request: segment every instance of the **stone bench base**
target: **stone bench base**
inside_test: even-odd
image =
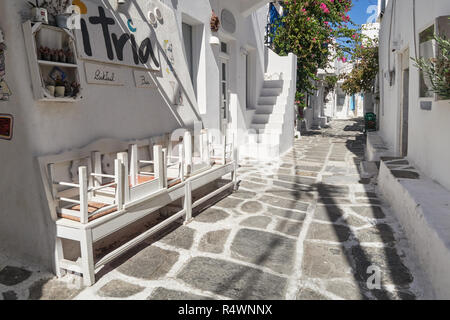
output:
[[[385,158],[381,157],[380,170],[378,180],[380,191],[390,204],[394,212],[405,231],[408,238],[418,257],[421,266],[430,281],[436,299],[450,299],[450,192],[413,168],[406,159]]]
[[[388,156],[392,154],[392,153],[378,134],[378,132],[369,132],[368,131],[367,136],[365,155],[365,159],[368,161],[380,161],[380,157],[384,156]]]

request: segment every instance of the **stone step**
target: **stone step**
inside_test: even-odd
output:
[[[272,113],[260,114],[258,113],[253,115],[252,123],[257,124],[264,124],[274,122],[284,122],[284,113]]]
[[[283,89],[281,88],[262,88],[260,95],[261,96],[278,96],[282,93]]]
[[[286,108],[285,105],[273,104],[258,104],[256,108],[256,114],[280,113],[284,113]]]
[[[265,80],[263,84],[263,88],[283,88],[284,81],[282,80]]]
[[[286,104],[287,102],[287,98],[283,96],[260,96],[260,97],[258,100],[258,104],[261,105],[267,105]]]

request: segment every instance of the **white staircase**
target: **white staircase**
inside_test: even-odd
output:
[[[277,157],[280,152],[280,143],[283,133],[283,126],[285,122],[285,115],[288,102],[286,91],[284,88],[285,82],[282,80],[265,80],[261,92],[255,112],[253,116],[249,132],[249,142],[240,151],[245,157],[269,159]]]

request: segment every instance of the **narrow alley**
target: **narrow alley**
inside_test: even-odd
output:
[[[163,235],[149,239],[142,245],[104,268],[94,286],[82,289],[77,284],[77,277],[69,275],[60,280],[35,272],[31,272],[12,266],[0,267],[0,291],[5,299],[189,299],[412,299],[423,298],[423,282],[420,270],[414,263],[404,234],[389,209],[377,195],[375,185],[368,179],[361,179],[359,172],[359,165],[364,156],[364,138],[361,120],[333,121],[328,128],[311,132],[296,141],[293,149],[282,157],[279,163],[262,163],[248,162],[239,168],[240,187],[238,191],[225,197],[196,216],[191,223],[172,228]]]

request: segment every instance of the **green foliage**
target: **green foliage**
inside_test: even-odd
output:
[[[441,99],[450,99],[450,41],[444,37],[434,35],[438,49],[439,54],[437,58],[428,59],[422,58],[416,59],[412,58],[416,67],[423,71],[424,76],[428,77],[431,83],[431,87],[430,90],[436,93]]]
[[[286,55],[291,52],[297,55],[298,59],[297,80],[297,92],[302,93],[312,93],[315,89],[313,80],[318,80],[317,75],[318,69],[324,69],[333,59],[351,54],[355,42],[359,40],[358,29],[350,29],[347,24],[352,24],[347,13],[352,5],[351,0],[290,0],[284,2],[284,10],[287,10],[287,15],[281,19],[281,26],[277,27],[275,34],[272,34],[274,51],[281,55]],[[303,105],[305,104],[303,96]]]
[[[377,40],[366,39],[363,43],[356,46],[354,52],[352,59],[354,63],[354,67],[350,73],[343,76],[344,81],[341,87],[348,95],[351,95],[372,90],[374,86],[376,76],[379,71],[379,48]]]
[[[329,76],[331,75],[327,76],[326,76],[324,80],[326,89],[329,91],[333,90],[335,87],[339,79],[338,76],[333,75]]]

